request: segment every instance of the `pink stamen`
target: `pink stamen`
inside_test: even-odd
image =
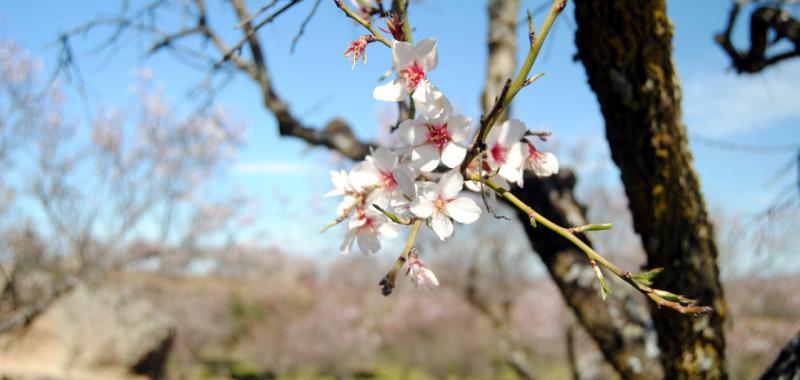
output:
[[[452,139],[451,135],[447,127],[447,124],[437,125],[433,125],[429,124],[427,127],[428,131],[427,135],[427,139],[428,143],[432,145],[441,152],[444,148]]]
[[[424,69],[415,61],[408,66],[404,69],[399,71],[400,76],[405,79],[408,87],[409,92],[415,90],[421,80],[425,79],[426,75]]]
[[[382,182],[384,188],[391,190],[395,189],[397,186],[397,182],[392,172],[381,172],[381,184]]]

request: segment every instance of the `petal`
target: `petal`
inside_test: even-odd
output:
[[[537,176],[549,176],[558,173],[559,169],[559,162],[557,158],[554,154],[550,153],[544,153],[540,154],[538,160],[536,160],[532,168],[534,172]]]
[[[337,207],[337,209],[336,213],[337,217],[342,216],[345,212],[347,210],[353,206],[356,202],[356,198],[351,196],[345,196],[342,201],[341,201]]]
[[[435,207],[432,201],[423,197],[418,197],[411,203],[410,207],[410,211],[419,218],[428,218],[434,213]]]
[[[405,144],[413,146],[417,146],[423,143],[426,139],[426,130],[423,123],[418,118],[413,120],[405,120],[398,126],[398,130],[396,132],[399,139]]]
[[[508,165],[502,165],[499,170],[498,174],[510,182],[516,182],[521,174],[519,167],[516,167]]]
[[[425,79],[420,82],[412,95],[417,111],[427,122],[437,124],[442,124],[446,123],[452,111],[452,107],[449,101],[438,88]]]
[[[452,140],[460,142],[466,140],[469,135],[470,126],[472,122],[472,118],[469,118],[462,115],[453,115],[448,119],[447,124],[447,128],[451,135]]]
[[[384,238],[391,239],[397,237],[399,234],[399,230],[397,225],[392,223],[386,222],[388,223],[382,223],[377,229],[379,235]]]
[[[426,285],[431,289],[439,286],[439,282],[434,272],[426,268],[423,268],[422,271],[423,277],[424,275]]]
[[[381,179],[380,173],[372,162],[368,161],[363,161],[354,167],[350,176],[351,183],[356,187],[361,189],[378,183]]]
[[[420,62],[426,72],[435,69],[438,63],[438,45],[435,39],[428,38],[420,41],[419,42],[414,49],[414,55],[418,62]]]
[[[391,172],[396,165],[398,161],[398,157],[388,149],[383,147],[379,147],[372,154],[375,167],[382,173],[387,173]]]
[[[440,179],[438,185],[439,191],[441,198],[446,200],[453,199],[463,188],[463,177],[457,170],[453,170],[444,174]]]
[[[446,204],[445,209],[448,215],[454,220],[463,224],[469,224],[475,222],[480,217],[481,209],[472,199],[465,197],[459,197],[454,199]]]
[[[351,230],[349,230],[346,234],[344,239],[340,247],[341,254],[346,255],[350,253],[354,240],[356,236],[355,231]]]
[[[525,144],[517,142],[512,145],[511,146],[508,151],[505,164],[512,167],[520,167],[524,164],[527,152],[527,148]]]
[[[381,246],[380,241],[377,236],[373,233],[363,233],[357,236],[357,241],[358,245],[362,253],[366,255],[379,251]]]
[[[439,165],[439,152],[434,147],[429,144],[425,144],[420,146],[412,151],[411,160],[415,167],[424,172],[431,172]]]
[[[431,222],[431,226],[434,231],[439,238],[443,241],[448,237],[452,236],[453,232],[453,225],[451,219],[442,213],[441,212],[434,215]]]
[[[524,123],[517,119],[512,119],[503,124],[507,123],[508,127],[503,141],[508,145],[518,142],[522,139],[526,132],[527,128]]]
[[[411,43],[398,41],[394,41],[392,48],[392,58],[393,66],[396,70],[400,70],[404,68],[412,62],[414,58],[414,48]]]
[[[402,193],[407,197],[411,199],[416,198],[416,190],[414,184],[413,178],[414,176],[410,169],[405,166],[397,166],[392,172],[393,175]]]
[[[407,91],[405,85],[405,81],[401,81],[400,79],[394,79],[393,81],[376,87],[373,92],[373,96],[376,100],[387,101],[399,101],[404,99],[407,94]]]
[[[461,164],[465,157],[466,153],[466,148],[452,142],[446,144],[442,152],[441,156],[441,160],[446,166],[450,168],[454,168]]]

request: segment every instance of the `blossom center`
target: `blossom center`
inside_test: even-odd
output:
[[[397,182],[392,172],[380,172],[381,178],[380,182],[382,186],[383,187],[389,190],[394,190],[397,186]]]
[[[427,139],[428,143],[432,145],[440,151],[444,149],[445,145],[452,139],[449,130],[448,132],[447,124],[437,125],[432,125],[428,124],[427,127],[428,131],[427,135]]]
[[[491,157],[496,163],[501,164],[505,163],[508,153],[508,149],[500,144],[496,144],[491,147],[490,152]]]
[[[409,92],[413,91],[418,85],[420,81],[426,78],[425,70],[415,61],[408,66],[404,69],[399,71],[400,76],[402,76],[406,81],[408,88]]]
[[[444,210],[447,203],[444,199],[438,199],[433,202],[436,209],[439,210]]]

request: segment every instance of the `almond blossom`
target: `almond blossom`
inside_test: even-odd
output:
[[[402,197],[403,192],[409,193],[408,181],[402,181],[404,188],[399,188],[395,173],[399,172],[403,172],[403,179],[415,177],[410,167],[406,164],[399,164],[399,157],[389,149],[380,147],[367,156],[364,160],[353,168],[351,176],[351,180],[355,186],[362,189],[373,188],[374,199],[374,203],[384,206],[396,203],[404,200]]]
[[[406,274],[419,290],[424,285],[431,289],[439,286],[439,282],[434,272],[427,268],[420,259],[416,249],[412,248],[408,255],[408,260],[409,266],[406,272]]]
[[[524,124],[518,120],[514,119],[505,121],[500,125],[493,128],[487,138],[487,149],[486,147],[487,158],[486,162],[492,171],[497,170],[499,175],[510,182],[518,182],[522,177],[522,171],[526,156],[526,147],[521,141],[525,134],[526,128]]]
[[[442,242],[453,234],[453,220],[463,224],[469,224],[474,222],[480,217],[481,209],[473,200],[465,196],[458,196],[463,188],[464,181],[462,175],[457,171],[450,171],[442,176],[438,183],[428,182],[419,182],[417,191],[418,197],[411,202],[410,211],[419,218],[430,218],[430,225]]]
[[[538,151],[530,142],[527,147],[528,149],[528,153],[525,164],[525,169],[531,170],[536,176],[544,177],[557,174],[559,170],[559,162],[556,156],[552,153]]]
[[[439,105],[425,108],[425,112],[420,112],[420,116],[416,119],[403,121],[398,127],[398,137],[406,146],[411,147],[411,160],[415,167],[424,172],[431,172],[441,163],[450,168],[454,168],[460,165],[465,157],[467,149],[465,145],[459,142],[468,139],[469,129],[473,119],[458,115],[451,115],[449,101],[441,95]],[[435,95],[429,92],[428,99],[432,99]]]
[[[344,170],[338,171],[331,171],[330,174],[334,189],[325,194],[324,197],[343,196],[344,197],[337,207],[336,213],[337,217],[342,217],[357,204],[358,200],[357,196],[360,190],[355,187],[352,182],[349,173]]]
[[[399,234],[398,225],[391,223],[389,219],[383,214],[371,207],[371,202],[366,201],[357,209],[354,217],[348,224],[348,231],[340,247],[342,254],[349,254],[355,242],[362,253],[366,255],[379,251],[381,247],[380,238],[394,238]]]
[[[376,87],[373,92],[374,98],[382,101],[400,101],[410,94],[414,92],[420,84],[427,81],[427,73],[435,68],[438,63],[438,53],[437,42],[433,39],[424,39],[415,46],[408,42],[394,41],[392,48],[392,56],[393,68],[398,74],[396,79],[389,83]]]

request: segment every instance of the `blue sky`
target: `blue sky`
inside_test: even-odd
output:
[[[667,8],[675,26],[674,56],[682,81],[684,119],[691,134],[750,144],[800,143],[800,109],[795,102],[800,89],[800,60],[779,65],[758,76],[738,77],[729,68],[729,61],[711,39],[723,26],[730,2],[726,0],[670,1]],[[330,187],[327,172],[332,168],[349,165],[323,149],[308,148],[300,141],[278,137],[274,118],[261,107],[259,94],[246,78],[238,78],[217,98],[249,126],[248,140],[228,180],[261,197],[260,224],[268,234],[260,238],[267,243],[310,254],[336,252],[343,232],[335,229],[321,236],[317,229],[333,217],[334,201],[320,199]],[[292,56],[288,45],[314,2],[305,2],[262,30],[261,34],[276,89],[307,124],[320,126],[335,116],[347,118],[361,138],[373,139],[381,136],[379,121],[391,115],[392,106],[372,100],[372,89],[390,65],[389,51],[377,44],[368,47],[369,64],[350,69],[350,61],[341,55],[348,43],[364,32],[326,0],[310,24]],[[600,178],[616,185],[619,177],[608,156],[601,115],[594,96],[587,84],[583,67],[571,59],[575,53],[573,12],[570,5],[553,31],[533,71],[547,74],[517,97],[512,112],[532,129],[547,129],[555,134],[550,149],[560,148],[563,162],[569,166],[568,148],[584,141],[591,164],[580,167],[582,178]],[[430,36],[439,40],[440,64],[430,77],[460,111],[477,119],[480,113],[479,99],[485,68],[486,13],[484,1],[436,1],[412,2],[411,18],[417,40]],[[141,59],[150,39],[127,38],[115,54],[89,54],[106,31],[73,41],[88,87],[88,109],[108,104],[123,106],[131,102],[130,87],[139,68],[149,67],[174,101],[192,109],[185,92],[203,78],[203,72],[187,68],[168,54]],[[787,177],[767,187],[767,181],[777,169],[794,156],[793,152],[753,154],[716,148],[690,139],[708,204],[745,215],[763,210],[778,192],[797,179]],[[67,31],[98,15],[113,15],[118,6],[115,2],[42,0],[0,2],[0,39],[12,38],[44,61],[46,70],[52,69],[58,52],[53,42],[59,32]],[[210,3],[211,25],[220,25],[235,42],[230,13],[225,4]],[[71,106],[77,116],[85,116],[86,104],[73,94]],[[544,2],[525,0],[522,8],[534,9]],[[521,24],[520,39],[524,42],[526,30]]]

